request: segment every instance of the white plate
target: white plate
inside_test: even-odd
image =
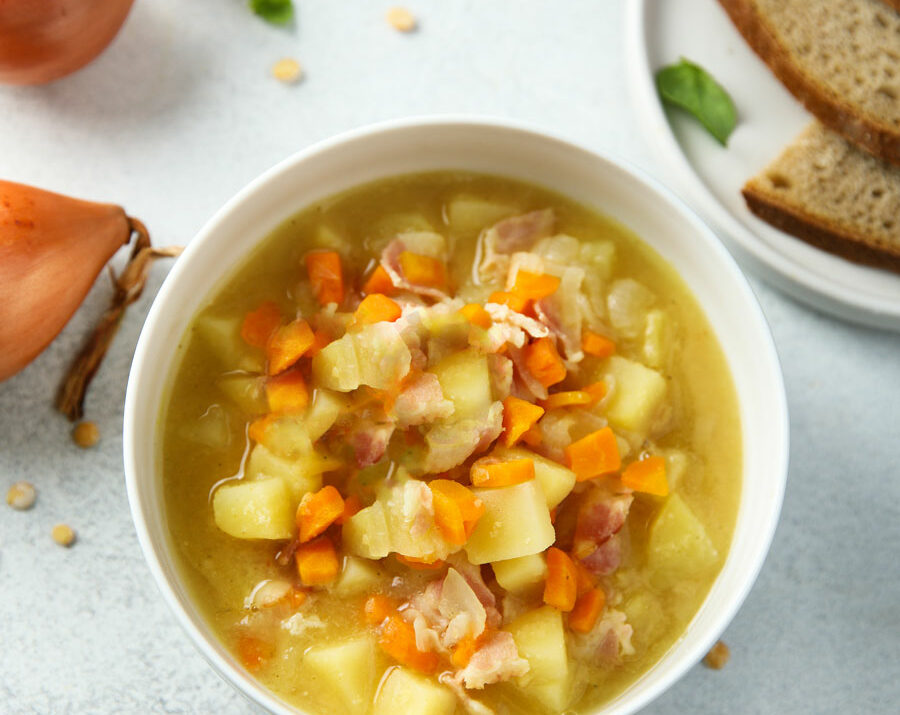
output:
[[[900,330],[900,276],[885,271],[859,266],[821,251],[760,221],[748,210],[740,193],[741,186],[779,153],[813,119],[797,101],[787,92],[746,44],[716,0],[628,0],[626,40],[629,82],[643,130],[668,173],[668,182],[718,232],[745,267],[803,301],[840,317],[878,327]],[[676,61],[683,56],[705,67],[729,91],[737,106],[739,121],[726,149],[720,146],[696,121],[681,111],[666,113],[657,96],[653,77],[657,68]]]

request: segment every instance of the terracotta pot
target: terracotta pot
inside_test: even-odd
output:
[[[125,19],[134,0],[0,0],[0,83],[25,85],[42,84],[70,74],[90,62],[112,41]]]

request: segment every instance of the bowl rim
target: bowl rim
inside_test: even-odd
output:
[[[707,628],[706,636],[683,654],[667,675],[639,691],[631,692],[644,675],[596,712],[608,715],[632,713],[646,706],[668,689],[704,656],[735,616],[754,585],[768,553],[780,517],[788,472],[790,436],[788,406],[781,364],[768,322],[748,281],[722,242],[698,215],[671,190],[626,159],[610,153],[594,150],[552,131],[527,122],[499,117],[463,114],[436,114],[396,118],[360,126],[317,142],[286,157],[249,182],[206,221],[165,278],[149,310],[136,347],[126,389],[123,428],[123,460],[128,501],[140,547],[154,580],[170,610],[215,672],[251,702],[279,715],[296,715],[305,711],[290,705],[221,655],[183,607],[164,569],[161,556],[170,550],[164,545],[156,546],[144,513],[142,482],[136,460],[136,443],[140,437],[135,428],[145,364],[155,359],[149,348],[158,322],[176,285],[196,269],[191,265],[195,254],[228,221],[239,206],[298,165],[347,143],[362,139],[373,140],[392,133],[421,129],[458,128],[508,131],[523,137],[556,143],[615,168],[631,176],[649,194],[665,202],[685,220],[727,270],[733,289],[737,291],[763,343],[756,346],[760,360],[766,362],[771,382],[774,431],[778,438],[778,473],[764,529],[756,534],[753,563],[745,564],[739,584]],[[648,672],[664,662],[683,637],[683,633]],[[161,395],[151,400],[158,414]],[[628,702],[618,703],[628,693]],[[730,371],[734,368],[725,356]]]

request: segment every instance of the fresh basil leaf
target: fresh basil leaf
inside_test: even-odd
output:
[[[292,0],[249,0],[249,5],[253,12],[267,21],[274,24],[284,25],[291,21],[293,17],[293,7]]]
[[[699,120],[706,129],[725,147],[738,119],[736,110],[730,95],[701,67],[683,58],[679,63],[661,68],[656,75],[657,90],[664,103],[686,110]]]

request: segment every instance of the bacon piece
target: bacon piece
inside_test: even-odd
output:
[[[404,428],[450,417],[454,409],[452,401],[445,400],[440,384],[436,375],[428,372],[423,372],[406,385],[397,397],[393,407],[393,415],[396,419],[399,427]]]
[[[468,689],[482,689],[487,684],[496,683],[526,674],[530,668],[528,662],[520,657],[512,635],[506,631],[494,631],[482,646],[476,650],[466,666],[454,676]]]
[[[551,235],[555,224],[555,215],[552,209],[544,209],[505,219],[488,229],[481,238],[482,258],[478,270],[483,279],[497,278],[506,275],[510,259],[510,254],[528,249],[538,240]]]
[[[634,648],[631,641],[633,633],[633,627],[626,622],[626,617],[624,613],[615,609],[608,609],[588,634],[573,634],[571,642],[573,654],[579,659],[588,660],[599,660],[609,665],[613,665],[620,660],[622,656],[634,654]]]
[[[375,464],[383,457],[395,428],[394,423],[377,423],[367,420],[362,420],[357,425],[348,440],[354,451],[357,466],[361,468]]]
[[[600,576],[610,574],[619,567],[622,556],[622,545],[619,533],[625,523],[633,498],[632,494],[613,494],[602,488],[596,487],[585,494],[579,509],[572,553],[593,573]]]

